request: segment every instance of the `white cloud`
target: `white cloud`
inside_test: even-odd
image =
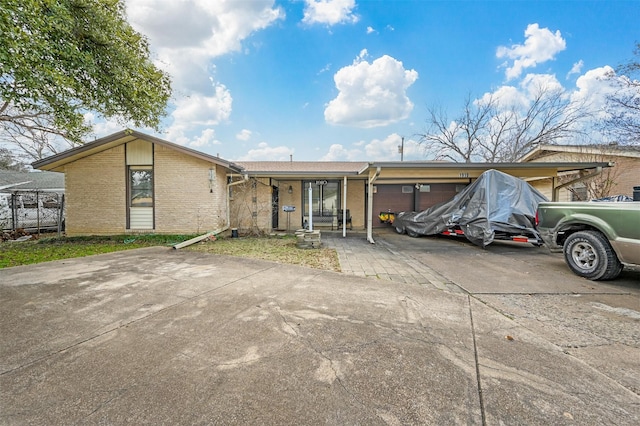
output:
[[[487,102],[491,99],[498,104],[499,108],[503,110],[516,109],[526,109],[534,98],[539,92],[542,89],[549,92],[556,91],[564,92],[565,90],[555,76],[550,74],[527,74],[520,82],[519,86],[505,85],[500,87],[490,93],[485,93],[482,97],[475,101],[475,103]]]
[[[176,110],[171,114],[174,120],[174,125],[180,126],[203,125],[209,126],[218,124],[227,120],[231,114],[232,104],[232,98],[230,93],[224,85],[218,84],[215,87],[215,96],[207,96],[197,93],[191,95],[180,99],[175,102]]]
[[[127,0],[127,14],[131,23],[149,37],[153,48],[159,51],[161,55],[170,55],[183,49],[190,49],[190,54],[202,59],[216,57],[229,52],[241,50],[242,42],[254,32],[266,28],[286,15],[281,7],[274,7],[275,0],[229,1],[189,0]]]
[[[374,27],[368,26],[365,33],[370,34],[378,32],[373,28]]]
[[[356,7],[355,0],[305,0],[306,5],[304,12],[303,22],[309,24],[322,24],[333,25],[343,23],[358,23],[359,17],[353,13],[353,9]]]
[[[394,132],[383,139],[374,139],[369,142],[360,141],[353,144],[354,148],[347,148],[340,144],[334,144],[329,148],[329,152],[322,157],[320,161],[400,161],[401,157],[399,148],[402,144],[402,137]],[[404,154],[402,158],[407,161],[424,159],[423,151],[418,143],[411,139],[404,139]]]
[[[321,157],[319,161],[356,161],[361,160],[363,156],[363,152],[360,150],[355,148],[353,149],[346,149],[343,145],[339,144],[332,144],[329,148],[328,153]]]
[[[567,79],[572,75],[576,74],[580,74],[584,65],[584,64],[583,60],[579,60],[578,62],[574,63],[571,69],[567,74]]]
[[[252,133],[251,131],[247,129],[243,129],[238,133],[236,135],[236,139],[244,141],[248,141],[251,137]]]
[[[615,83],[615,79],[619,78],[611,66],[605,66],[590,70],[576,80],[576,89],[572,95],[572,99],[576,101],[588,100],[592,110],[602,118],[608,114],[607,108],[607,96],[615,94],[619,89]]]
[[[215,130],[210,128],[206,128],[208,129],[203,130],[201,134],[189,143],[189,146],[194,147],[201,147],[215,145],[219,145],[222,143],[215,139]]]
[[[331,124],[368,128],[387,125],[407,118],[411,112],[414,105],[406,95],[406,90],[418,79],[418,73],[414,70],[405,70],[401,62],[387,55],[381,57],[369,63],[364,59],[368,52],[363,49],[353,64],[340,69],[334,76],[334,80],[339,93],[336,98],[329,102],[324,113],[326,121]]]
[[[290,155],[293,155],[294,150],[285,146],[271,147],[265,142],[258,143],[258,148],[250,149],[246,155],[240,157],[237,161],[286,161],[290,160]]]
[[[556,54],[566,48],[566,43],[561,34],[560,31],[552,32],[547,28],[541,28],[537,23],[528,25],[524,35],[526,39],[524,44],[515,44],[510,47],[499,46],[495,55],[499,58],[506,58],[514,60],[512,66],[506,68],[506,76],[508,80],[519,77],[526,68],[534,67],[538,64],[554,59]]]
[[[268,27],[285,16],[283,9],[274,5],[276,0],[228,1],[188,0],[126,0],[128,18],[133,27],[149,38],[151,49],[154,53],[156,65],[170,74],[173,88],[173,122],[167,132],[176,136],[175,142],[186,144],[204,144],[206,136],[197,136],[192,140],[184,135],[192,134],[196,126],[211,126],[228,120],[232,110],[232,96],[224,84],[213,80],[215,69],[212,60],[227,53],[241,50],[243,41],[255,32]]]

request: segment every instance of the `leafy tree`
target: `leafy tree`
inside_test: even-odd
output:
[[[145,37],[133,30],[125,18],[125,8],[123,0],[3,0],[0,9],[0,137],[6,142],[16,145],[34,160],[56,151],[51,139],[61,138],[72,144],[80,144],[82,139],[91,130],[83,120],[83,113],[94,111],[107,118],[112,118],[138,126],[149,126],[157,129],[171,92],[169,77],[151,63],[148,43]]]
[[[584,100],[574,101],[558,88],[539,84],[531,87],[526,105],[521,102],[516,105],[509,106],[502,100],[489,95],[477,100],[467,97],[462,113],[455,120],[450,120],[438,108],[430,108],[426,132],[418,135],[419,141],[425,148],[427,155],[433,158],[465,162],[477,161],[498,162],[513,162],[541,144],[555,143],[563,139],[576,136],[582,133],[582,128],[579,124],[591,116]]]

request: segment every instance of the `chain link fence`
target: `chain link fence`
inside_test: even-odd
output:
[[[3,231],[14,231],[20,229],[32,232],[45,231],[54,231],[61,232],[64,228],[64,194],[55,192],[35,191],[13,191],[9,193],[0,193],[0,226]]]

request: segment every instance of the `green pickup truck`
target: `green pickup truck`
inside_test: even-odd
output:
[[[621,272],[624,265],[635,266],[640,265],[640,202],[540,202],[537,209],[536,220],[537,229],[546,246],[553,252],[563,252],[567,264],[575,274],[593,280],[606,280],[615,279]]]

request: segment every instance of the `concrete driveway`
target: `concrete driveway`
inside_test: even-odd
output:
[[[607,371],[585,362],[539,332],[463,291],[446,291],[430,285],[367,278],[259,261],[160,248],[151,248],[0,270],[0,424],[391,424],[640,424],[640,395]],[[382,243],[374,247],[390,252]],[[355,248],[361,240],[352,238]]]

